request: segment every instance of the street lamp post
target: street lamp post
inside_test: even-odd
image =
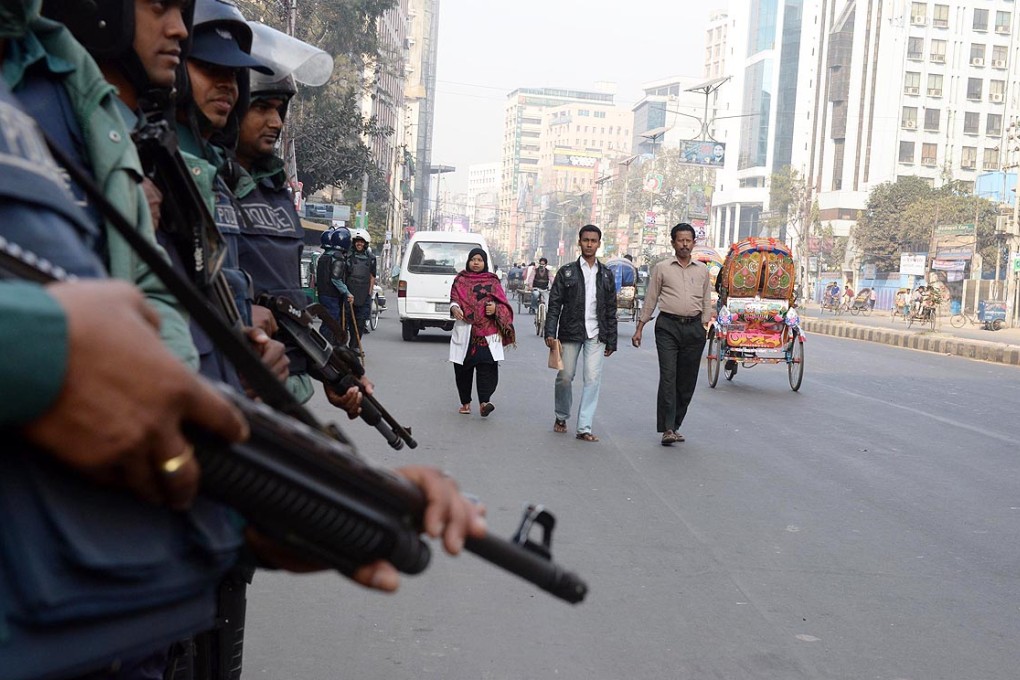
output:
[[[447,165],[431,165],[429,168],[430,175],[437,175],[436,200],[434,210],[429,224],[439,231],[440,225],[438,219],[440,216],[440,200],[441,178],[444,173],[452,173],[456,171],[456,167]]]
[[[1016,181],[1014,186],[1013,209],[1012,221],[1009,230],[1009,257],[1007,263],[1007,320],[1010,327],[1017,326],[1020,309],[1017,298],[1020,291],[1020,286],[1017,281],[1020,274],[1016,270],[1016,260],[1018,256],[1017,240],[1020,233],[1020,117],[1013,117],[1006,131],[1006,162],[1003,167],[1004,171],[1008,169],[1013,169],[1016,175]]]

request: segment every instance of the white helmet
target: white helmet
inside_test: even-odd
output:
[[[351,239],[352,237],[352,242],[360,238],[365,241],[366,245],[371,245],[371,238],[369,233],[366,229],[362,228],[357,228],[352,231]]]

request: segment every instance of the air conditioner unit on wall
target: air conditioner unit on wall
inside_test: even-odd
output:
[[[908,94],[917,95],[919,91],[919,88],[915,86],[906,86],[904,89],[905,93]]]
[[[919,25],[921,26],[926,25],[926,15],[911,15],[911,25]]]
[[[975,57],[970,60],[970,64],[973,66],[984,67],[984,59],[980,57]]]
[[[928,88],[927,93],[929,96],[936,97],[942,97],[942,88]]]
[[[999,93],[990,93],[990,101],[994,103],[1001,103],[1003,100],[1003,94]]]
[[[995,68],[1002,69],[1006,68],[1006,61],[1004,60],[993,60],[991,65]]]
[[[916,129],[916,121],[914,120],[907,120],[903,122],[903,127],[906,129]]]

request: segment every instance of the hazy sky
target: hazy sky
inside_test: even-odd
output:
[[[704,70],[704,35],[710,10],[727,7],[725,0],[679,1],[643,0],[518,0],[509,2],[470,0],[440,0],[439,42],[432,164],[455,165],[457,173],[443,176],[443,190],[466,191],[468,165],[499,161],[506,94],[519,87],[559,87],[591,90],[598,80],[617,83],[616,104],[630,107],[640,99],[642,83],[676,75],[702,77]]]

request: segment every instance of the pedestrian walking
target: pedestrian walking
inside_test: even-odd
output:
[[[554,432],[564,433],[570,416],[572,401],[572,384],[579,356],[583,355],[583,389],[578,410],[576,438],[588,442],[596,442],[600,439],[592,433],[592,423],[599,395],[604,358],[611,356],[617,349],[616,290],[614,273],[597,260],[596,253],[601,244],[601,229],[589,223],[579,230],[580,258],[559,268],[554,279],[549,297],[545,330],[546,346],[552,347],[560,341],[563,367],[557,374],[554,392],[555,415]]]
[[[711,285],[707,265],[690,257],[696,238],[694,227],[682,222],[670,230],[675,257],[656,264],[651,274],[640,319],[632,339],[633,347],[640,348],[643,327],[648,323],[656,306],[661,310],[655,326],[655,336],[659,367],[656,416],[657,432],[662,433],[661,443],[664,447],[686,439],[679,431],[695,391],[701,357],[706,341],[711,315],[710,295]]]
[[[489,272],[487,255],[482,248],[474,248],[469,253],[465,269],[456,276],[452,285],[450,311],[456,322],[451,340],[449,359],[454,365],[455,378],[461,405],[458,413],[470,416],[472,388],[477,373],[477,391],[481,417],[488,417],[495,407],[490,400],[498,384],[498,362],[504,360],[504,346],[515,344],[515,332],[513,324],[513,311],[500,282],[494,273]]]

